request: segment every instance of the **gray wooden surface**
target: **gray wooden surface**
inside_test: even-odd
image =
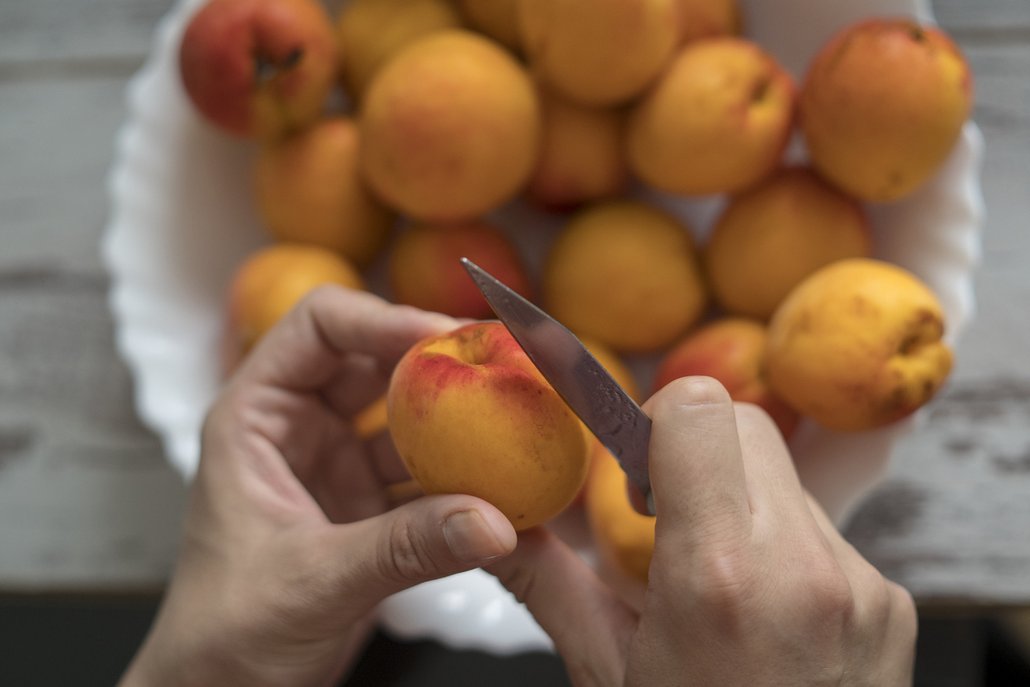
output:
[[[132,380],[112,348],[112,320],[105,305],[107,280],[97,251],[106,216],[105,174],[111,162],[114,134],[125,114],[123,88],[148,51],[153,25],[170,6],[169,0],[0,0],[0,592],[160,589],[169,571],[186,490],[164,460],[157,440],[137,421],[132,408]],[[978,315],[959,346],[959,369],[922,430],[898,446],[889,479],[856,514],[848,534],[868,557],[927,604],[1030,606],[1030,327],[1030,226],[1030,2],[1023,0],[938,0],[934,6],[939,20],[963,46],[977,75],[978,103],[975,115],[988,143],[983,176],[988,218],[978,279]]]

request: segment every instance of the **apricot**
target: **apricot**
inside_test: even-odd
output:
[[[405,47],[421,38],[442,30],[461,27],[463,22],[458,12],[448,0],[351,0],[342,10],[336,23],[336,33],[340,48],[340,69],[344,84],[349,94],[360,102],[369,84],[382,66]]]
[[[506,328],[498,322],[473,323],[446,334],[425,339],[413,346],[394,369],[387,395],[389,429],[395,445],[408,470],[426,494],[461,493],[481,497],[499,509],[518,531],[542,524],[561,512],[578,494],[587,476],[588,456],[578,418],[548,384]]]
[[[514,244],[495,226],[483,221],[435,226],[416,223],[401,233],[390,250],[388,262],[389,279],[394,301],[427,310],[445,313],[455,317],[484,319],[493,317],[492,309],[460,263],[460,258],[467,257],[523,296],[531,297],[530,280],[523,262]]]
[[[968,63],[954,42],[942,30],[907,19],[873,19],[849,26],[833,37],[812,60],[800,96],[801,125],[812,164],[825,176],[851,194],[868,201],[885,202],[903,198],[919,187],[939,168],[954,147],[973,102],[972,76]]]
[[[192,15],[181,38],[178,55],[178,69],[186,95],[204,119],[227,133],[242,137],[271,138],[304,128],[322,114],[333,85],[337,56],[330,19],[320,3],[314,0],[208,0]]]
[[[539,93],[542,112],[542,135],[540,155],[528,185],[527,194],[537,204],[547,209],[562,210],[574,208],[587,202],[610,198],[620,194],[627,184],[629,176],[624,147],[624,114],[615,108],[588,107],[576,104],[542,88]]]
[[[772,389],[795,409],[831,430],[867,430],[894,422],[912,414],[932,398],[949,377],[953,361],[952,351],[943,340],[945,325],[943,310],[935,294],[914,275],[898,266],[876,260],[859,258],[839,261],[822,268],[801,282],[778,308],[769,325],[766,358],[767,379]]]
[[[542,283],[543,300],[549,312],[573,331],[622,352],[652,352],[670,344],[685,332],[701,315],[707,303],[707,288],[702,278],[690,230],[672,215],[638,201],[618,200],[598,204],[580,212],[571,219],[556,238],[546,258]]]
[[[362,172],[375,191],[390,204],[413,217],[427,221],[454,222],[479,217],[518,194],[528,179],[538,156],[540,117],[537,94],[525,70],[505,51],[489,40],[467,31],[451,30],[436,33],[411,45],[389,62],[369,88],[360,116]]]
[[[681,49],[655,86],[631,109],[627,133],[627,150],[631,170],[645,182],[665,192],[688,195],[705,195],[741,191],[773,172],[780,163],[789,138],[794,117],[795,87],[789,74],[755,43],[737,38],[715,38],[692,42]]]
[[[334,284],[353,289],[364,289],[363,279],[354,267],[336,253],[317,246],[279,242],[250,254],[236,269],[230,283],[228,297],[228,319],[236,353],[243,355],[309,292],[324,284]]]
[[[790,290],[817,269],[836,260],[869,256],[871,251],[871,230],[865,211],[858,201],[835,188],[806,168],[790,168],[777,173],[763,182],[733,197],[717,221],[703,253],[703,260],[715,300],[730,313],[767,320]]]
[[[321,121],[296,135],[272,142],[262,147],[255,166],[255,194],[261,215],[270,234],[279,241],[315,244],[337,252],[359,267],[369,264],[385,246],[395,219],[394,213],[374,197],[361,176],[358,167],[358,130],[350,118],[335,117]]]
[[[671,56],[678,40],[678,32],[676,0],[519,0],[519,17],[524,51],[532,71],[542,84],[572,100],[587,105],[612,105],[626,102],[642,93],[659,74]]]

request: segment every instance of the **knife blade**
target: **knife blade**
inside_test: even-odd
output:
[[[649,512],[654,515],[648,468],[648,447],[652,421],[570,330],[467,258],[461,258],[462,264],[498,318],[507,328],[543,376],[566,403],[616,459],[631,482],[644,494]]]

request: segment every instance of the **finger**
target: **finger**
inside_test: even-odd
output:
[[[645,405],[653,420],[649,460],[651,481],[658,519],[656,523],[656,557],[661,551],[664,537],[678,540],[670,552],[676,556],[684,549],[693,550],[708,544],[727,544],[748,537],[751,526],[751,514],[733,406],[728,393],[716,380],[705,377],[686,377],[669,384],[653,396]]]
[[[585,561],[556,536],[543,528],[537,528],[520,534],[518,547],[513,554],[485,568],[523,603],[554,642],[556,650],[563,658],[572,683],[588,685],[609,685],[622,684],[628,647],[637,621],[636,614],[603,583]]]
[[[364,354],[385,362],[394,362],[421,338],[454,328],[456,322],[450,317],[405,306],[393,305],[372,294],[333,286],[324,286],[313,291],[264,337],[240,369],[240,376],[247,380],[286,387],[296,390],[311,390],[321,387],[338,372],[341,362],[347,354]]]
[[[355,610],[364,612],[389,595],[423,582],[478,567],[508,554],[516,547],[516,535],[509,521],[495,508],[483,500],[468,495],[436,495],[418,499],[379,516],[351,524],[338,526],[330,532],[326,548],[332,552],[327,562],[342,594],[359,606]]]
[[[807,503],[790,452],[774,422],[760,406],[747,403],[735,403],[737,428],[752,514],[755,519],[770,518],[790,527],[800,519],[808,516]]]

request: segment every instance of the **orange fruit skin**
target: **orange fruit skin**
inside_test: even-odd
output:
[[[547,522],[572,503],[586,479],[588,466],[587,446],[577,417],[545,380],[505,327],[497,322],[469,324],[451,332],[423,340],[411,348],[399,362],[391,378],[387,398],[388,421],[392,440],[408,471],[427,494],[460,493],[478,496],[498,508],[519,531]]]
[[[244,355],[309,292],[322,285],[333,284],[353,289],[364,289],[364,282],[357,270],[336,253],[320,247],[301,244],[282,243],[269,246],[248,256],[235,271],[229,288],[228,305],[231,346],[239,356]]]

